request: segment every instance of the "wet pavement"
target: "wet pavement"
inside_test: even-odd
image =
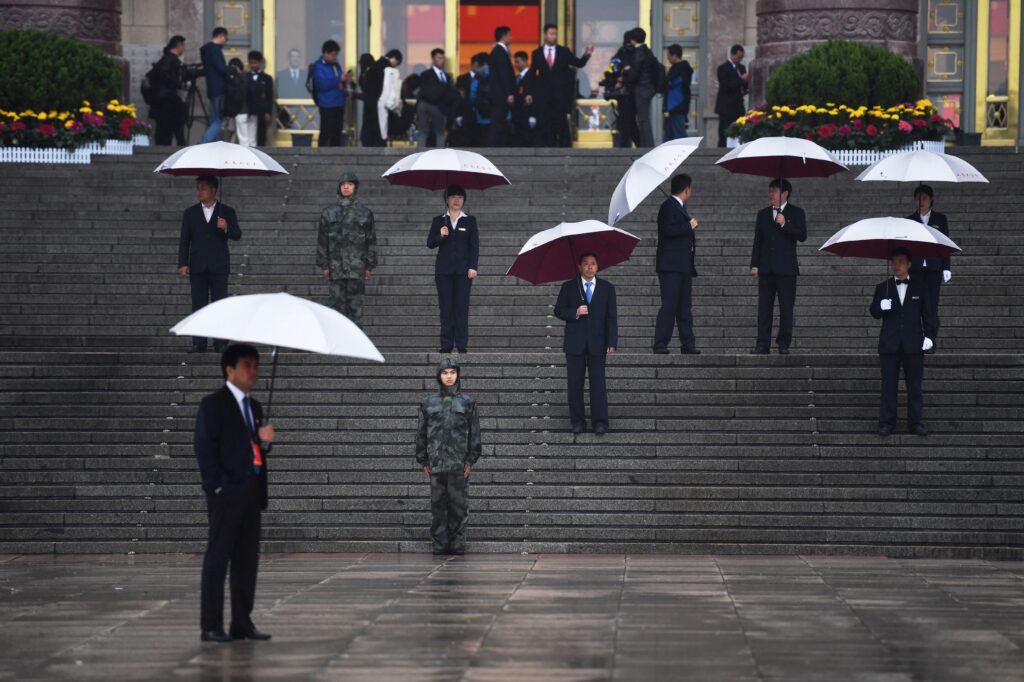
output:
[[[343,680],[504,681],[679,680],[743,682],[749,680],[825,680],[861,682],[1024,681],[1024,563],[880,558],[635,555],[480,555],[446,559],[407,554],[294,554],[263,556],[253,621],[274,638],[269,642],[201,643],[198,636],[199,555],[59,556],[0,556],[0,680]]]

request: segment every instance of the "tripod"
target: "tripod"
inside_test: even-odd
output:
[[[204,99],[197,94],[197,79],[193,79],[188,82],[187,94],[185,102],[186,120],[185,124],[186,132],[186,141],[191,143],[191,129],[194,122],[198,119],[208,124],[210,120]],[[203,116],[197,116],[196,109],[197,102]]]

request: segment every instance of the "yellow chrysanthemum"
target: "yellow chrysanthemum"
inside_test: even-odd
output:
[[[37,117],[39,120],[43,121],[47,119],[48,117],[46,113],[44,112],[40,112]]]
[[[747,117],[741,117],[735,120],[735,122],[739,125],[745,125],[747,120]]]
[[[69,129],[74,125],[74,121],[72,120],[67,120],[64,125],[65,129]]]
[[[84,106],[79,109],[80,114],[81,113],[92,113],[92,109],[88,106]]]

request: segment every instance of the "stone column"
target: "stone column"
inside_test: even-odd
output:
[[[884,46],[915,64],[919,74],[923,72],[918,52],[918,26],[919,0],[834,0],[829,4],[819,0],[757,0],[757,57],[751,64],[751,83],[750,106],[764,104],[767,78],[776,67],[794,55],[808,50],[815,44],[835,37]]]
[[[45,30],[76,37],[96,45],[116,58],[122,56],[121,33],[121,19],[122,5],[121,0],[0,0],[0,29],[10,29],[15,28]]]

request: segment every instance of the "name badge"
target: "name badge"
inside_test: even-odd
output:
[[[466,231],[466,228],[457,228],[458,231]]]
[[[918,296],[912,296],[912,300],[919,300],[920,297]]]

